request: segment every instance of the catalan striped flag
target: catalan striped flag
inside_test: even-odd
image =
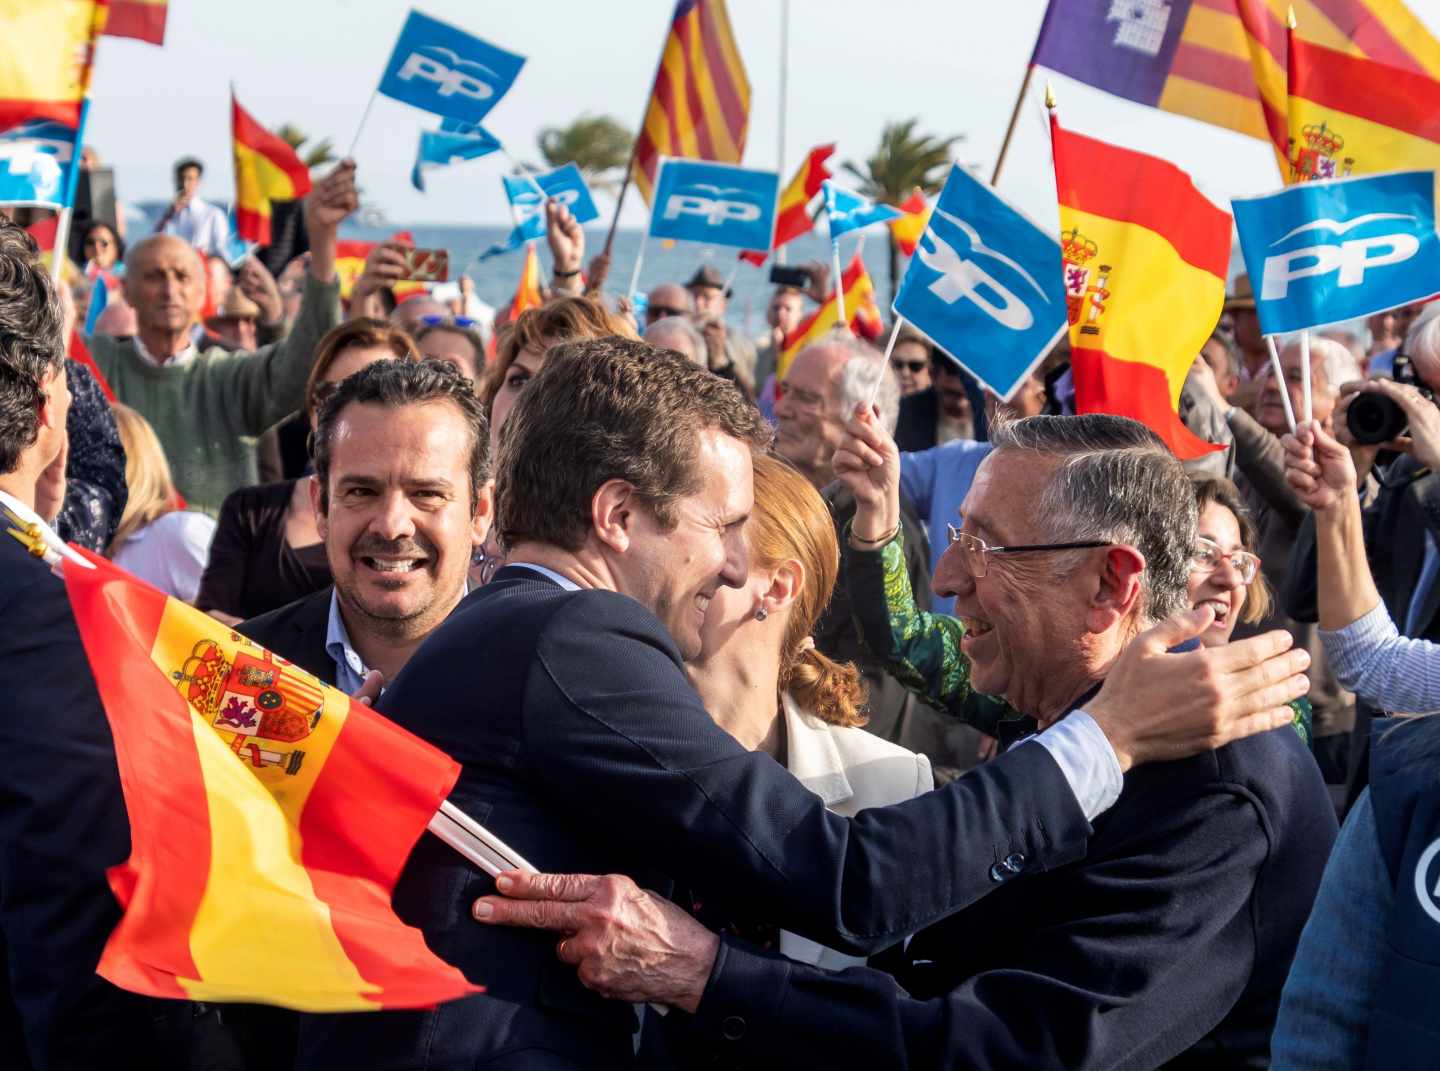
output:
[[[1440,81],[1292,37],[1289,46],[1288,158],[1291,182],[1400,170],[1440,168]]]
[[[872,340],[883,332],[883,323],[875,295],[875,288],[858,249],[842,273],[845,307],[852,331]],[[819,341],[839,326],[839,312],[833,289],[823,303],[796,326],[783,343],[776,370],[776,382],[783,381],[791,363],[800,351]]]
[[[164,45],[168,0],[110,0],[110,13],[104,32],[108,36],[131,38],[157,45]]]
[[[530,309],[539,307],[544,301],[541,279],[540,263],[536,249],[536,243],[532,241],[526,244],[526,255],[520,279],[510,307],[509,319],[512,323],[522,313]]]
[[[50,119],[72,127],[79,127],[82,103],[89,90],[96,39],[104,29],[107,13],[107,0],[0,0],[0,130],[6,130],[30,119]]]
[[[195,609],[146,585],[105,559],[77,551],[86,563],[67,560],[64,575],[67,593],[113,736],[131,834],[131,857],[109,875],[124,913],[101,955],[97,972],[121,988],[153,996],[188,1000],[257,1002],[316,1012],[425,1007],[479,990],[429,951],[420,932],[401,923],[390,905],[394,884],[409,853],[458,777],[459,766],[448,756]]]
[[[1166,161],[1063,130],[1052,113],[1052,136],[1060,214],[1062,256],[1078,413],[1106,412],[1140,420],[1162,437],[1180,459],[1191,459],[1219,448],[1194,436],[1178,418],[1177,405],[1186,375],[1217,322],[1223,305],[1230,249],[1231,217],[1198,191],[1188,175]]]
[[[1289,0],[1134,0],[1128,3],[1100,3],[1095,0],[1050,0],[1031,61],[1116,95],[1275,143],[1282,156],[1285,145],[1285,11]],[[1304,38],[1395,66],[1440,78],[1440,45],[1400,0],[1293,0]]]
[[[309,171],[289,144],[263,127],[239,105],[232,92],[232,126],[236,188],[235,214],[237,231],[241,238],[267,246],[271,239],[271,201],[295,201],[311,191]]]
[[[900,218],[890,221],[889,227],[897,245],[904,255],[913,256],[920,239],[929,223],[931,209],[921,189],[916,187],[908,198],[897,206],[903,214]]]
[[[678,0],[632,161],[632,177],[648,204],[651,200],[660,156],[691,158],[738,164],[742,158],[748,123],[750,87],[731,29],[724,0]]]

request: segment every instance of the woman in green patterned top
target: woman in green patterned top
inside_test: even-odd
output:
[[[932,705],[967,720],[992,736],[999,719],[1016,714],[1002,701],[972,693],[968,661],[959,647],[965,629],[959,618],[921,611],[915,603],[904,560],[899,517],[899,455],[892,439],[874,421],[851,420],[834,458],[836,473],[854,491],[858,506],[843,546],[843,581],[848,584],[854,616],[863,641],[885,662],[888,673]],[[1255,555],[1256,531],[1234,483],[1221,479],[1194,480],[1199,516],[1198,539],[1188,584],[1192,606],[1210,605],[1216,618],[1199,640],[1207,648],[1227,644],[1239,622],[1254,624],[1265,617],[1272,599]],[[1294,729],[1308,745],[1311,741],[1311,705],[1303,698],[1292,702]],[[951,525],[951,542],[958,529]]]

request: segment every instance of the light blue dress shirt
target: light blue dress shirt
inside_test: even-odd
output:
[[[340,611],[337,592],[332,588],[326,635],[325,650],[336,666],[336,687],[348,695],[354,695],[363,684],[368,669],[351,642]]]
[[[1341,630],[1319,632],[1327,659],[1341,685],[1388,711],[1406,713],[1440,713],[1440,644],[1400,636],[1384,605],[1380,604]]]

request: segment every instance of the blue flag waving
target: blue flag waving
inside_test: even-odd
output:
[[[471,124],[478,124],[512,86],[526,58],[496,47],[453,26],[411,10],[379,84],[381,94],[433,113]]]
[[[649,233],[651,237],[667,238],[748,249],[770,249],[779,187],[779,174],[698,160],[662,158],[655,188]]]
[[[425,192],[424,171],[458,162],[480,158],[500,149],[501,143],[481,127],[472,127],[447,120],[440,131],[421,131],[416,158],[411,177],[412,185],[421,192]],[[447,130],[446,125],[461,126],[463,130]]]
[[[1009,399],[1064,333],[1068,324],[1059,245],[1051,233],[1034,224],[960,166],[953,166],[897,294],[893,309],[1002,399]]]
[[[60,207],[66,204],[67,192],[72,188],[71,175],[76,156],[77,132],[75,128],[56,121],[32,119],[0,132],[0,203]]]
[[[844,189],[827,180],[823,183],[824,201],[829,223],[830,235],[832,242],[842,234],[900,217],[903,213],[891,206],[878,204],[860,195]]]
[[[1269,196],[1232,201],[1246,268],[1255,284],[1256,310],[1264,334],[1277,334],[1331,324],[1401,306],[1440,294],[1440,239],[1436,233],[1435,172],[1415,171],[1303,183]]]
[[[599,213],[578,166],[572,162],[551,172],[530,177],[507,175],[501,177],[517,226],[510,239],[517,244],[524,241],[542,238],[545,232],[544,212],[536,182],[546,196],[569,209],[576,222],[583,223],[599,218]]]

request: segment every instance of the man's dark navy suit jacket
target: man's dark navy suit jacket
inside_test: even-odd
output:
[[[996,889],[993,865],[1010,857],[1025,871],[1044,871],[1082,857],[1091,830],[1057,765],[1043,746],[1026,745],[930,794],[848,819],[836,815],[766,754],[746,751],[712,721],[684,675],[681,657],[665,627],[637,601],[606,590],[569,592],[532,570],[511,565],[465,601],[411,659],[378,704],[384,714],[453,755],[464,767],[451,799],[545,872],[628,873],[652,888],[673,877],[723,904],[835,946],[868,952],[888,946]],[[429,835],[416,848],[396,889],[395,905],[402,918],[422,928],[431,947],[488,992],[425,1012],[309,1017],[302,1028],[302,1067],[329,1068],[617,1067],[630,1061],[634,1014],[628,1006],[596,997],[555,957],[555,934],[480,925],[469,915],[473,900],[494,890],[492,881]]]

